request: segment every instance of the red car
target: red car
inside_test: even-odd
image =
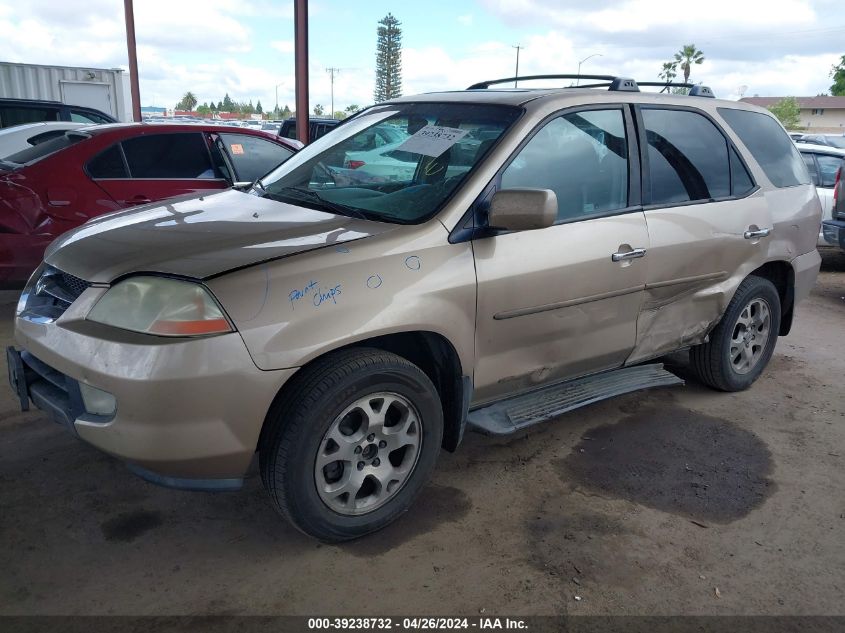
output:
[[[78,129],[0,160],[0,287],[20,287],[40,263],[45,249],[56,237],[98,215],[179,195],[221,190],[239,183],[252,182],[289,158],[297,147],[287,139],[256,130],[212,125],[148,124],[129,123],[98,125]]]

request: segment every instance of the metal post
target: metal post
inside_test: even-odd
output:
[[[519,64],[519,55],[520,51],[523,47],[521,45],[511,46],[516,49],[516,66],[514,78],[518,78]],[[514,88],[517,88],[518,80],[519,79],[515,79],[514,84]]]
[[[308,41],[308,19],[307,0],[295,0],[294,5],[295,35],[295,90],[297,139],[304,144],[309,144],[309,117]]]
[[[129,63],[130,82],[133,116],[133,120],[138,122],[142,121],[137,59],[134,17],[133,0],[124,0],[126,33]]]

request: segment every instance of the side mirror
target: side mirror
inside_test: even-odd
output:
[[[550,189],[515,188],[497,191],[491,201],[488,217],[488,223],[491,228],[513,231],[531,230],[545,228],[553,225],[557,219],[558,205],[556,194]]]
[[[253,181],[236,181],[231,185],[236,189],[243,190],[247,190],[253,185]]]

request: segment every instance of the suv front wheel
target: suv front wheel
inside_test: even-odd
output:
[[[337,542],[352,539],[382,528],[404,513],[427,480],[438,457],[443,431],[442,407],[435,387],[421,368],[394,354],[374,349],[360,348],[329,354],[301,372],[272,412],[259,449],[260,468],[264,484],[279,511],[303,532],[324,541]]]
[[[715,389],[731,392],[746,389],[757,379],[769,361],[776,345],[780,327],[781,307],[779,295],[774,285],[767,279],[750,275],[740,284],[723,317],[711,333],[708,342],[694,347],[690,351],[691,365],[697,376],[703,383]]]

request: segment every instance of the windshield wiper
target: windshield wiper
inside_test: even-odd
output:
[[[294,187],[285,187],[276,192],[269,192],[264,190],[263,197],[280,198],[289,198],[309,201],[315,203],[321,208],[340,215],[362,219],[373,219],[374,214],[370,214],[364,211],[325,199],[316,192],[311,190]]]

